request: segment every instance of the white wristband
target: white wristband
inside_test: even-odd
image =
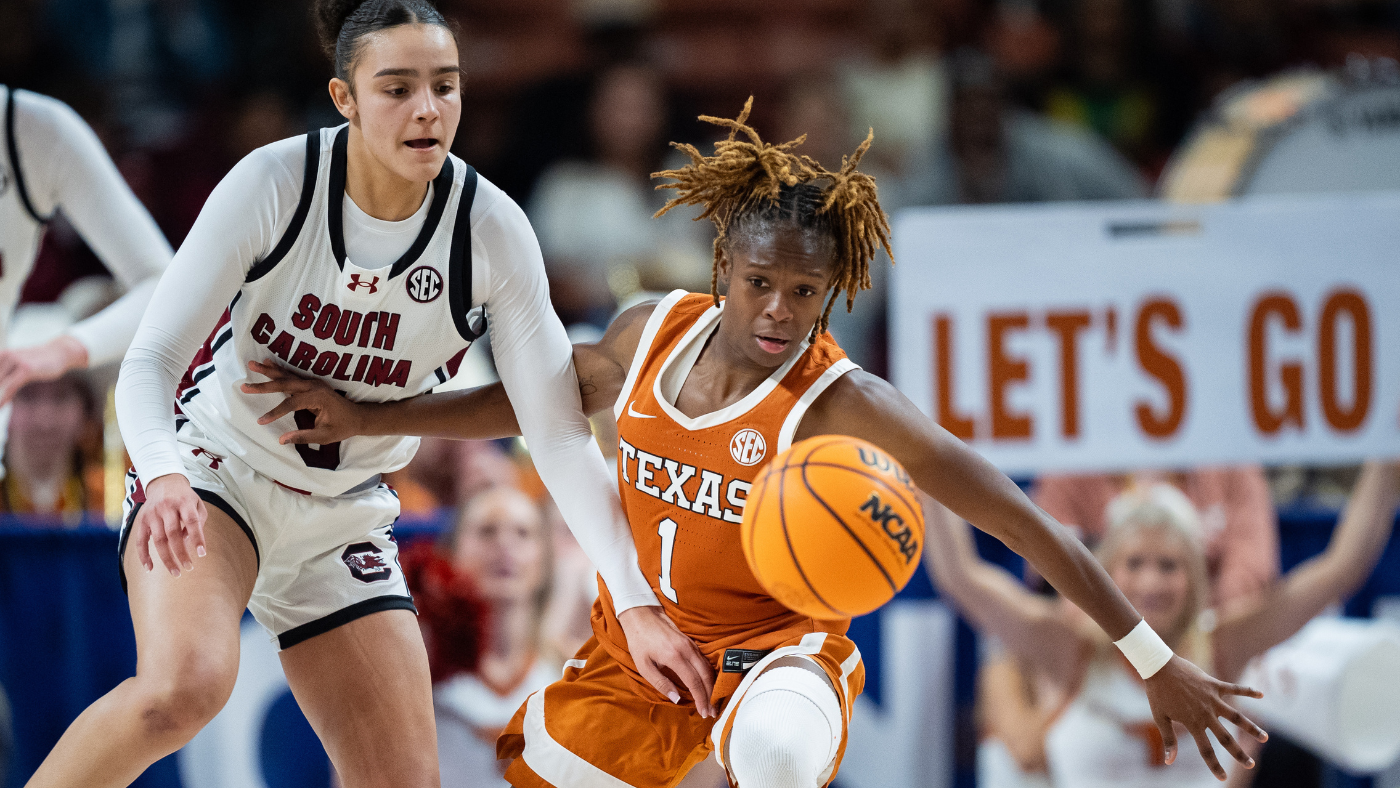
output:
[[[1149,679],[1174,657],[1172,650],[1143,619],[1129,634],[1114,643],[1137,671],[1143,679]]]

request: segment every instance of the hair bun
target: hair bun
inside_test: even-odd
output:
[[[366,0],[315,0],[313,10],[319,39],[324,52],[331,61],[335,62],[337,41],[341,30],[345,22]]]
[[[413,24],[437,25],[445,28],[457,39],[456,29],[441,13],[431,0],[314,0],[314,16],[322,47],[334,66],[336,78],[350,80],[361,39],[370,34],[400,25]]]

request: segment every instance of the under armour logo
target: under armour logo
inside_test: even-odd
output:
[[[350,274],[350,280],[347,284],[347,288],[353,292],[357,292],[359,288],[368,288],[368,293],[373,294],[377,293],[377,284],[379,280],[379,276],[374,276],[371,281],[362,281],[360,274]]]
[[[218,470],[223,458],[201,448],[194,448],[191,453],[198,458],[201,454],[207,458],[209,466],[212,470]]]

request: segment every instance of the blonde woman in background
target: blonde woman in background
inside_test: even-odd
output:
[[[527,696],[560,677],[563,659],[546,645],[542,635],[545,609],[551,595],[552,542],[539,504],[514,487],[498,486],[477,494],[462,509],[448,545],[450,559],[455,570],[472,578],[487,609],[480,656],[476,670],[436,682],[433,693],[442,784],[444,788],[492,788],[508,786],[496,759],[496,737]]]
[[[1092,547],[1105,538],[1109,504],[1126,490],[1158,482],[1170,484],[1183,492],[1198,512],[1210,591],[1209,606],[1223,609],[1265,591],[1278,579],[1279,559],[1277,518],[1262,467],[1255,465],[1223,467],[1204,467],[1172,472],[1143,471],[1121,474],[1048,474],[1037,478],[1032,499],[1045,511],[1074,530]],[[983,738],[978,750],[978,774],[984,788],[1035,788],[1048,784],[1043,736],[1065,700],[1063,691],[1037,677],[1032,666],[989,640],[978,674],[978,713]],[[1029,566],[1025,582],[1033,588],[1048,588]]]
[[[1253,599],[1211,614],[1199,516],[1185,495],[1171,485],[1155,484],[1127,491],[1109,506],[1109,527],[1096,555],[1133,605],[1173,649],[1225,680],[1237,680],[1249,660],[1289,637],[1329,605],[1353,592],[1368,577],[1389,537],[1400,493],[1400,461],[1368,463],[1325,552],[1301,564]],[[997,637],[1006,649],[1036,667],[1034,681],[1065,699],[1044,719],[1046,764],[1053,785],[1092,788],[1127,785],[1156,788],[1217,785],[1216,780],[1200,760],[1188,759],[1162,767],[1161,741],[1141,682],[1081,612],[1069,605],[1032,595],[1011,575],[978,557],[968,529],[941,506],[928,503],[929,525],[947,549],[925,551],[925,558],[937,586],[981,632]]]

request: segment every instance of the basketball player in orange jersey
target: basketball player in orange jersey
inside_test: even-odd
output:
[[[563,679],[530,697],[498,742],[498,756],[515,759],[505,775],[514,786],[572,788],[718,785],[725,779],[744,788],[813,788],[831,780],[840,764],[852,700],[862,690],[864,670],[844,620],[820,621],[794,613],[766,594],[747,567],[738,536],[747,491],[761,464],[797,440],[830,433],[872,441],[900,461],[923,490],[1018,551],[1114,638],[1145,679],[1170,762],[1177,755],[1173,720],[1188,729],[1213,771],[1223,774],[1204,732],[1209,729],[1240,762],[1249,760],[1217,718],[1225,717],[1261,740],[1265,734],[1223,699],[1257,692],[1217,681],[1164,647],[1095,560],[1068,531],[1036,507],[1006,477],[923,414],[891,385],[851,364],[826,330],[830,310],[843,289],[849,309],[858,290],[868,285],[868,265],[889,234],[872,179],[855,170],[869,140],[835,173],[791,152],[796,143],[768,146],[744,122],[749,108],[736,121],[705,118],[732,130],[710,158],[685,145],[691,165],[668,173],[680,195],[667,205],[698,204],[717,227],[713,294],[677,293],[622,313],[598,344],[576,346],[576,367],[587,413],[612,405],[619,425],[619,488],[643,570],[672,620],[700,647],[718,673],[711,697],[666,702],[647,688],[630,662],[605,584],[593,612],[594,636],[568,664]],[[511,405],[499,386],[380,405],[353,404],[326,387],[256,363],[251,368],[276,379],[247,390],[290,394],[265,420],[304,408],[318,414],[314,427],[282,435],[285,442],[329,442],[356,434],[404,434],[484,439],[515,434]]]

